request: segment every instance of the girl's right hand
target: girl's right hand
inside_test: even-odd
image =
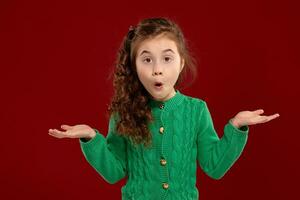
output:
[[[62,131],[55,129],[50,129],[48,130],[48,134],[54,137],[59,138],[80,138],[91,139],[96,136],[96,133],[94,129],[87,125],[82,124],[80,125],[71,126],[67,125],[61,125],[61,128],[66,131]]]

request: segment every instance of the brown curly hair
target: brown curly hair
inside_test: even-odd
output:
[[[114,94],[108,109],[110,115],[114,113],[118,113],[119,120],[116,125],[116,129],[118,133],[129,138],[133,144],[144,144],[144,146],[149,147],[152,139],[150,131],[148,127],[149,123],[153,121],[153,117],[148,102],[151,97],[140,81],[137,75],[135,61],[138,47],[144,40],[155,37],[163,33],[165,34],[176,43],[180,56],[185,60],[185,66],[180,74],[176,83],[175,88],[186,79],[188,72],[191,72],[191,77],[188,78],[192,83],[196,78],[197,74],[196,63],[195,59],[191,55],[187,47],[186,41],[181,30],[178,25],[169,19],[165,18],[149,18],[141,21],[134,27],[131,26],[120,47],[116,61],[115,68],[113,72],[113,80]]]

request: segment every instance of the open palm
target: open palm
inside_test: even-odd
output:
[[[95,133],[95,132],[90,126],[82,124],[78,125],[72,126],[67,125],[63,125],[60,127],[66,131],[62,131],[55,129],[49,129],[48,134],[54,137],[59,138],[90,138],[94,137]]]
[[[261,115],[265,112],[264,111],[263,109],[257,109],[259,110],[251,111],[242,111],[237,114],[232,120],[232,122],[235,126],[239,127],[247,125],[252,125],[261,123],[265,123],[270,121],[280,116],[279,115],[278,113],[271,115],[267,116],[265,115]]]

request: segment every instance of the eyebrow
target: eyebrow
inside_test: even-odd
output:
[[[172,52],[174,54],[176,53],[171,49],[166,49],[162,51],[163,53],[168,52]],[[151,52],[146,50],[143,50],[140,54],[140,56],[144,54],[144,53],[148,53],[151,54]]]

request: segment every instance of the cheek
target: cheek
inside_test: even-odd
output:
[[[172,80],[176,82],[176,80],[177,80],[180,73],[180,69],[179,62],[177,66],[177,63],[175,67],[174,65],[171,69],[173,69],[168,72],[168,74],[171,76],[169,76]]]
[[[172,75],[171,79],[174,84],[177,80],[179,75],[179,72],[176,70],[172,72],[171,77]]]
[[[146,69],[141,67],[137,67],[137,73],[138,77],[141,82],[145,82],[146,79],[147,81],[147,73],[148,73]]]

